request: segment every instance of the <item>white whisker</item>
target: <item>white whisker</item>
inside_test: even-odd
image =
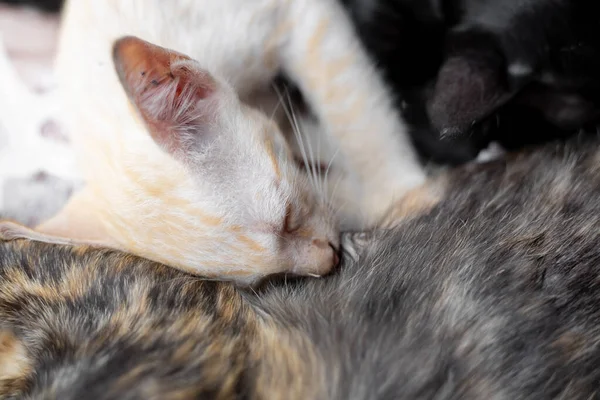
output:
[[[301,149],[303,153],[304,162],[312,182],[313,188],[317,191],[317,184],[316,180],[313,166],[311,162],[312,153],[312,149],[309,150],[310,154],[310,158],[306,151],[306,145],[310,146],[309,141],[305,141],[300,129],[296,116],[293,110],[293,104],[289,95],[289,92],[286,90],[287,97],[290,108],[292,120],[290,121],[293,125],[293,129],[297,137],[297,141],[301,142]]]
[[[290,124],[300,150],[304,165],[307,171],[309,170],[309,165],[306,152],[305,150],[303,141],[301,136],[297,129],[297,127],[294,123],[294,120],[290,111],[284,100],[283,96],[276,86],[275,89],[276,93],[280,99],[282,105],[287,118]],[[309,173],[309,180],[314,187],[314,182],[311,177]],[[288,94],[288,101],[289,99],[289,92]]]
[[[321,137],[317,142],[317,157],[316,161],[318,161],[318,166],[317,175],[319,187],[320,192],[322,197],[327,198],[327,196],[324,190],[325,189],[324,184],[323,178],[324,178],[322,169],[321,168]]]
[[[282,104],[282,98],[276,85],[273,83],[272,85],[277,95],[278,99],[277,103],[270,116],[270,120],[273,121],[276,113],[279,109],[279,108]]]
[[[329,183],[328,178],[330,169],[335,159],[339,153],[340,149],[339,147],[333,155],[328,164],[324,175],[324,179],[325,191],[326,195],[329,196]],[[328,197],[329,201],[333,200]]]
[[[337,179],[335,185],[331,194],[331,201],[332,201],[336,203],[338,202],[335,199],[335,195],[339,185],[341,181],[342,176],[340,174]]]
[[[315,189],[319,191],[319,185],[316,168],[315,159],[314,157],[312,145],[310,140],[306,140],[306,145],[307,145],[310,163],[311,168],[311,172],[315,185]],[[298,123],[297,122],[294,114],[294,119],[296,124]]]

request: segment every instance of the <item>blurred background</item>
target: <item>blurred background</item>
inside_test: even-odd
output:
[[[60,121],[61,111],[56,100],[56,88],[52,71],[59,25],[59,11],[63,1],[49,0],[33,1],[1,0],[0,8],[0,216],[32,226],[55,213],[67,200],[79,182],[73,155],[70,150],[68,134],[62,129]]]

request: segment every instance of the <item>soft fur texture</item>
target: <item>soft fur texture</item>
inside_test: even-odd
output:
[[[524,1],[518,0],[454,0],[441,2],[436,0],[343,0],[359,30],[363,42],[385,72],[389,82],[399,96],[398,102],[412,128],[413,139],[423,155],[438,161],[461,162],[472,158],[491,140],[499,141],[504,147],[515,148],[568,136],[590,125],[596,125],[600,116],[600,31],[597,16],[600,12],[600,3],[587,1],[539,0]]]
[[[195,398],[336,399],[499,399],[594,398],[600,383],[598,337],[600,330],[599,285],[600,163],[599,138],[548,146],[488,163],[465,166],[430,184],[427,188],[444,191],[443,200],[423,215],[406,220],[393,230],[345,236],[347,254],[339,273],[323,279],[273,282],[258,292],[241,292],[227,284],[201,281],[195,277],[130,256],[114,252],[18,241],[0,245],[0,371],[7,371],[0,383],[3,397],[35,399],[191,399]]]
[[[165,9],[160,1],[107,1],[77,0],[66,4],[57,67],[68,127],[81,158],[87,185],[57,217],[38,228],[44,234],[112,246],[184,269],[248,282],[279,271],[321,275],[333,267],[331,247],[337,248],[336,225],[356,229],[379,223],[395,200],[423,181],[424,175],[404,134],[404,127],[384,86],[359,43],[339,4],[334,1],[253,1],[252,6],[235,0],[199,5],[194,1],[182,0]],[[271,85],[282,70],[298,84],[316,116],[290,115],[293,128],[282,134],[270,116],[283,127],[290,124]],[[151,42],[152,51],[121,51],[114,43],[129,34]],[[308,165],[321,164],[326,166],[320,177],[312,167],[307,179],[296,164],[298,156]],[[183,101],[189,93],[204,85],[215,86],[208,102],[202,95]],[[191,76],[176,61],[185,59],[193,66]],[[182,131],[195,133],[193,141],[176,139]],[[294,234],[282,242],[282,229],[289,225]],[[147,69],[167,78],[148,79],[142,66]],[[260,114],[239,99],[263,110]]]

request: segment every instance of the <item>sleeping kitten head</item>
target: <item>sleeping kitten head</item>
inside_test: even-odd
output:
[[[278,127],[261,113],[242,104],[232,87],[200,67],[199,63],[181,54],[151,44],[134,37],[125,37],[115,42],[113,56],[119,79],[154,141],[189,172],[199,193],[220,211],[220,216],[204,228],[216,233],[208,250],[218,253],[219,258],[207,254],[207,259],[215,259],[225,264],[214,271],[216,277],[249,282],[273,273],[292,273],[302,275],[323,275],[337,264],[338,233],[330,207],[299,169]],[[205,234],[199,226],[198,235]]]

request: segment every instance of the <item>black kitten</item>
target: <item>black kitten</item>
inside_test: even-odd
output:
[[[565,136],[596,123],[600,115],[600,3],[591,1],[529,0],[457,0],[344,0],[366,46],[380,65],[390,83],[402,99],[406,118],[414,128],[414,141],[424,155],[438,160],[452,162],[468,160],[493,139],[510,149]],[[449,142],[439,141],[440,137],[460,138]]]
[[[48,12],[59,12],[62,8],[64,0],[0,0],[0,3],[5,3],[15,5],[20,5],[31,6],[42,10]]]

